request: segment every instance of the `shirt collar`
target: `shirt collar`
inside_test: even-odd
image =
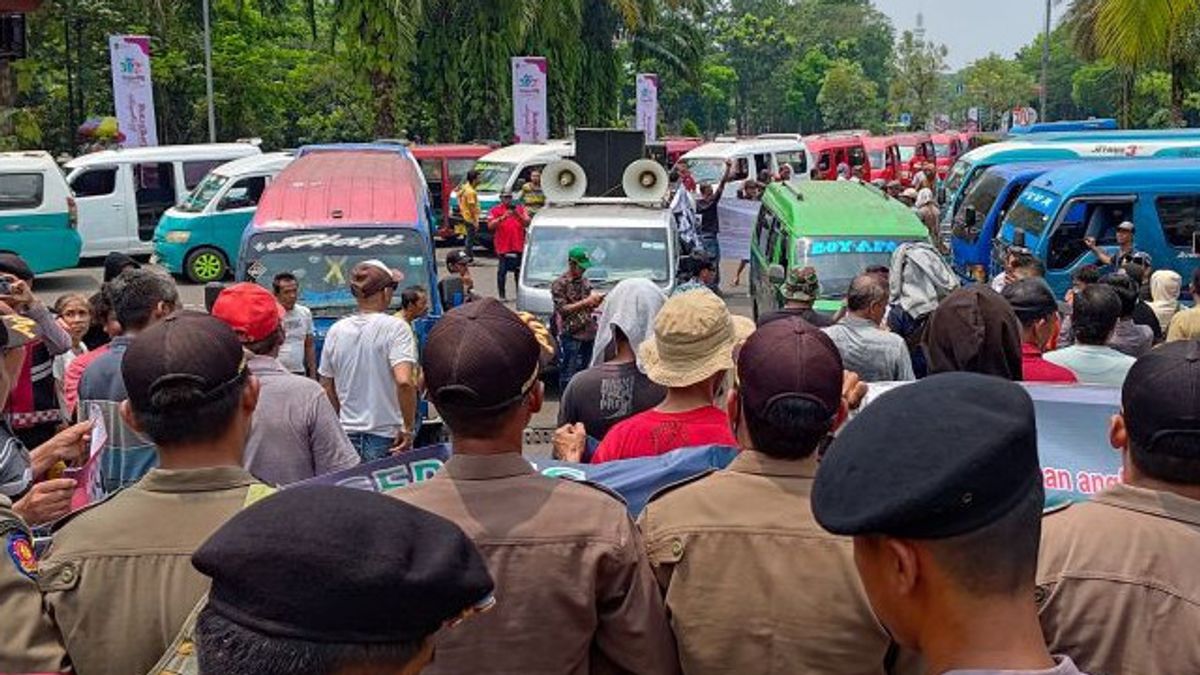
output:
[[[1040,348],[1035,344],[1028,342],[1024,342],[1022,345],[1022,357],[1036,358],[1038,359],[1042,358],[1043,354]]]
[[[815,452],[807,457],[797,460],[791,460],[776,458],[754,450],[743,450],[737,454],[727,468],[732,471],[756,475],[773,476],[785,476],[807,478],[814,478],[816,473],[818,464]]]
[[[462,480],[484,480],[526,475],[535,473],[533,466],[518,453],[503,453],[492,455],[470,455],[454,454],[445,464],[444,471],[448,478]]]
[[[257,374],[265,372],[286,372],[276,358],[270,356],[254,354],[247,361],[247,365],[252,373]]]
[[[173,470],[154,468],[137,483],[140,488],[152,492],[178,493],[212,491],[247,486],[257,481],[241,467],[229,466],[221,466],[195,469]]]
[[[879,329],[879,325],[870,320],[853,314],[847,313],[840,321],[849,327],[862,328],[866,328],[867,327]]]
[[[1200,501],[1191,499],[1169,492],[1142,488],[1126,484],[1117,484],[1093,497],[1094,501],[1116,507],[1171,519],[1194,525],[1200,525]]]

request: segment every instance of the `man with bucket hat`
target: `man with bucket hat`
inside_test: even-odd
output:
[[[714,400],[728,370],[733,368],[733,353],[737,338],[734,323],[724,302],[708,290],[697,290],[670,297],[656,316],[653,336],[639,347],[638,359],[650,380],[667,388],[667,395],[659,405],[627,419],[611,428],[594,453],[592,463],[644,456],[660,455],[678,448],[714,444],[736,446],[726,413],[714,405]]]
[[[781,309],[761,315],[758,319],[758,325],[763,326],[773,321],[791,316],[798,316],[813,325],[819,328],[833,325],[832,317],[816,311],[813,306],[820,292],[820,286],[816,270],[810,266],[800,268],[793,268],[789,271],[785,280],[779,287],[785,305]]]

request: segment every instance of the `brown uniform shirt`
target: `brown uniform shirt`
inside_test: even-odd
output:
[[[605,491],[589,485],[541,476],[518,454],[486,456],[454,455],[435,478],[388,493],[455,522],[472,538],[484,556],[495,583],[496,607],[436,636],[436,661],[425,671],[430,674],[487,672],[532,675],[584,675],[615,666],[624,672],[652,675],[670,675],[679,671],[675,647],[659,595],[637,531],[623,504]]]
[[[0,541],[4,555],[0,557],[0,655],[0,673],[57,672],[64,669],[65,652],[57,635],[43,613],[42,596],[36,584],[36,561],[32,555],[32,536],[24,522],[11,510],[11,500],[0,494]]]
[[[1073,505],[1044,519],[1037,588],[1042,627],[1051,653],[1070,655],[1082,670],[1097,675],[1173,674],[1200,673],[1200,524],[1200,503],[1177,495],[1118,484],[1094,497],[1091,502]]]
[[[245,504],[249,487],[257,481],[238,466],[176,471],[154,469],[138,482],[106,501],[73,517],[55,534],[52,549],[40,566],[39,581],[51,620],[58,627],[76,675],[134,675],[147,672],[164,653],[210,582],[192,567],[190,557],[197,547]]]
[[[775,459],[754,451],[742,451],[727,468],[652,497],[639,520],[652,565],[666,596],[667,608],[678,643],[684,673],[756,673],[769,674],[837,673],[845,675],[882,673],[890,640],[871,610],[854,565],[850,539],[829,534],[816,523],[809,503],[817,465],[815,458],[793,461]]]

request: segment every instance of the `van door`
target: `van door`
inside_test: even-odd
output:
[[[1163,251],[1149,250],[1156,268],[1165,269],[1172,269],[1181,275],[1184,289],[1189,285],[1195,270],[1200,266],[1200,228],[1196,225],[1200,217],[1200,194],[1183,194],[1179,195],[1160,195],[1155,201],[1155,210],[1160,223],[1163,240]],[[1143,245],[1142,228],[1137,231],[1135,244]]]
[[[136,246],[141,242],[150,243],[159,219],[164,212],[176,204],[177,196],[175,166],[172,162],[148,162],[129,165],[132,175],[132,182],[136,212],[136,219],[132,222],[133,227],[127,232],[127,246]]]
[[[123,251],[126,242],[127,218],[131,217],[126,211],[127,202],[128,166],[122,165],[89,166],[73,174],[70,185],[77,204],[79,230],[83,243],[82,256],[100,256],[112,251]]]
[[[1095,238],[1098,245],[1114,252],[1116,244],[1116,228],[1121,222],[1132,218],[1136,197],[1132,195],[1115,195],[1113,196],[1079,197],[1071,200],[1060,210],[1062,214],[1049,237],[1048,243],[1044,242],[1039,246],[1039,257],[1043,257],[1047,270],[1047,280],[1053,288],[1064,288],[1070,286],[1070,272],[1085,264],[1095,263],[1096,259],[1084,239],[1090,237]]]

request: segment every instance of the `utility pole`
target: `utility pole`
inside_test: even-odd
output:
[[[213,87],[211,35],[209,13],[209,0],[202,0],[205,69],[209,142],[216,143],[215,117]]]
[[[1045,17],[1042,52],[1041,75],[1041,83],[1039,119],[1043,121],[1050,121],[1048,113],[1047,104],[1048,73],[1050,54],[1051,10],[1052,0],[1046,0]]]

